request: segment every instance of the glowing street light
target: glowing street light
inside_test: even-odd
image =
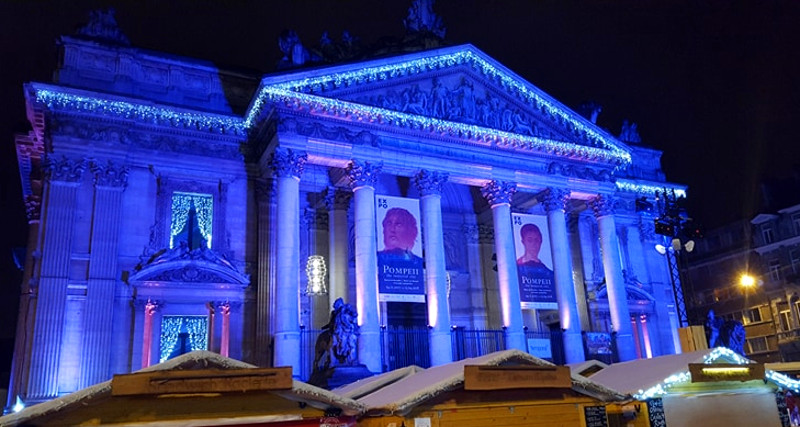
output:
[[[755,286],[756,284],[756,279],[752,276],[748,274],[745,273],[740,276],[739,283],[742,287],[747,288],[751,288]]]

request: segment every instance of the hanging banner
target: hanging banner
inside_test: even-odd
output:
[[[378,250],[377,255],[378,264],[379,296],[380,301],[403,302],[425,302],[424,277],[420,225],[419,201],[415,199],[376,195],[376,211]]]
[[[520,292],[522,308],[533,309],[558,309],[555,289],[555,284],[552,266],[552,257],[546,217],[541,215],[519,214],[512,214]]]

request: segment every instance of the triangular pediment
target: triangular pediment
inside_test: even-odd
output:
[[[214,251],[203,247],[191,250],[184,245],[172,249],[161,251],[142,264],[138,266],[136,270],[128,279],[128,283],[157,282],[161,283],[206,284],[225,284],[245,287],[249,284],[249,276],[241,272],[228,260]]]
[[[429,132],[504,147],[572,158],[620,164],[630,163],[630,150],[625,144],[504,67],[470,44],[389,58],[268,77],[263,80],[257,96],[244,120],[250,125],[266,112],[265,104],[337,120],[400,127],[420,132]]]

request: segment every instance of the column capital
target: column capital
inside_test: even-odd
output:
[[[47,180],[51,181],[74,183],[78,183],[82,178],[87,163],[85,159],[72,159],[62,156],[60,159],[56,158],[48,157],[44,160],[43,169]]]
[[[118,188],[124,190],[127,186],[129,170],[126,166],[116,165],[110,160],[103,164],[96,162],[91,162],[90,167],[91,171],[94,175],[94,183],[96,187],[103,187]]]
[[[517,191],[516,183],[505,181],[490,180],[480,189],[483,196],[492,207],[501,204],[510,204],[512,196]]]
[[[566,205],[569,200],[571,193],[567,190],[559,188],[550,187],[538,197],[544,207],[546,212],[549,213],[556,211],[566,211]]]
[[[348,166],[346,170],[350,183],[351,188],[355,189],[359,187],[366,186],[374,187],[382,168],[382,163],[374,163],[366,161],[362,161],[353,159]]]
[[[146,315],[152,315],[159,311],[165,304],[161,301],[149,299],[145,301],[141,301]]]
[[[449,179],[449,174],[444,172],[430,171],[422,168],[414,177],[414,182],[421,196],[436,195],[441,195],[442,187],[445,182]]]
[[[353,193],[350,191],[335,187],[328,187],[324,196],[324,201],[328,210],[330,211],[335,210],[346,210],[349,208]]]
[[[614,213],[614,207],[616,199],[615,197],[607,195],[599,195],[589,201],[589,205],[597,218],[615,214]]]
[[[273,169],[274,173],[277,177],[293,177],[300,178],[304,170],[304,167],[308,157],[306,153],[296,151],[292,149],[282,148],[280,147],[275,149],[270,160],[270,165]]]

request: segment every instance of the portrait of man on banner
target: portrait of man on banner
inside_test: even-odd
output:
[[[380,297],[382,301],[424,302],[424,279],[419,220],[419,209],[418,200],[384,196],[376,196],[378,227],[378,251],[377,255]]]
[[[517,259],[517,267],[519,280],[521,300],[524,308],[545,309],[557,309],[557,302],[555,292],[555,285],[549,241],[549,235],[546,223],[546,218],[542,216],[521,214],[513,214]]]

